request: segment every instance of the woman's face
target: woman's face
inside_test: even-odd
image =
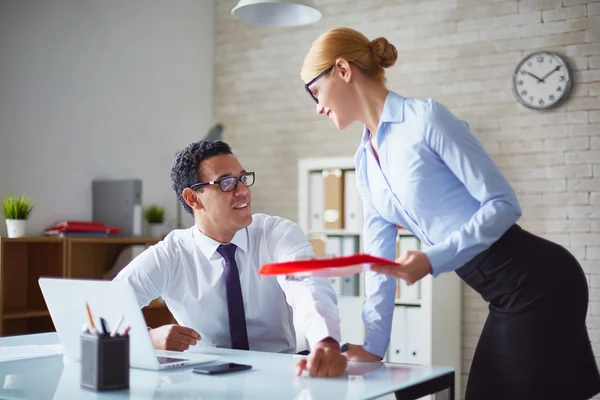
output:
[[[349,76],[350,71],[347,63],[336,63],[330,70],[318,78],[308,82],[307,88],[312,95],[314,100],[318,102],[316,106],[316,112],[327,116],[335,125],[340,130],[344,130],[356,120],[356,112],[353,105],[354,94],[350,83]]]

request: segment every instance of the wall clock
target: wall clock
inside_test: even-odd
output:
[[[540,51],[529,54],[522,59],[515,70],[512,79],[513,92],[516,98],[522,105],[531,109],[542,110],[549,109],[557,106],[567,99],[570,93],[573,81],[572,72],[567,63],[562,57],[555,53],[546,51]]]

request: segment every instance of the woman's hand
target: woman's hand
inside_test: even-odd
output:
[[[399,265],[381,265],[371,267],[371,270],[378,273],[402,279],[411,285],[418,281],[432,272],[432,267],[427,256],[423,252],[410,250],[411,251],[405,251],[396,261]]]

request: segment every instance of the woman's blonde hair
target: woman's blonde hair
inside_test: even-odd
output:
[[[315,40],[304,60],[301,71],[301,79],[307,82],[332,65],[340,58],[344,59],[360,67],[363,73],[370,78],[385,84],[385,74],[384,69],[393,66],[398,56],[395,46],[389,43],[387,39],[380,37],[371,41],[365,36],[356,30],[341,27],[332,29]]]

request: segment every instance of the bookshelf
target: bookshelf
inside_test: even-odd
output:
[[[38,283],[39,276],[87,279],[103,279],[104,273],[110,269],[121,251],[131,245],[141,245],[148,246],[157,242],[156,238],[99,237],[93,238],[70,237],[66,238],[40,236],[36,237],[12,238],[0,237],[0,336],[4,336],[55,331]],[[154,327],[175,322],[163,301],[156,299],[142,310],[148,326]]]
[[[410,287],[398,281],[390,342],[384,361],[391,362],[454,366],[456,373],[456,395],[460,394],[461,358],[461,282],[455,274],[443,274],[435,278],[428,276]],[[298,223],[311,241],[316,254],[327,248],[327,241],[348,238],[356,238],[358,251],[363,251],[362,234],[362,212],[359,195],[356,188],[354,158],[350,157],[300,159],[298,163]],[[362,344],[366,333],[362,318],[362,307],[366,299],[364,288],[365,284],[364,274],[356,275],[358,290],[350,294],[337,290],[343,342]],[[421,250],[426,247],[407,230],[399,228],[397,238],[397,257],[402,251],[412,249]],[[322,223],[328,211],[324,209],[333,205],[342,207],[328,214],[341,218],[329,224]],[[329,185],[325,178],[320,180],[318,174],[337,175],[343,185]],[[335,279],[331,280],[335,289],[339,283]],[[325,229],[327,225],[335,225],[334,229]],[[341,193],[330,193],[333,187]],[[342,201],[336,201],[341,195]],[[326,197],[333,197],[335,201]]]

